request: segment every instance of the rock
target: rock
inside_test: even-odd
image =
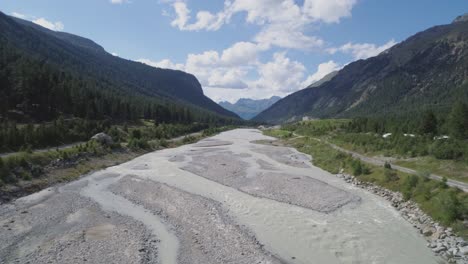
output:
[[[113,139],[108,135],[104,133],[99,133],[95,135],[90,139],[93,140],[94,140],[101,144],[105,145],[109,145],[113,144]]]
[[[427,237],[432,236],[436,231],[436,229],[434,227],[430,226],[424,226],[422,230],[422,234]]]
[[[460,254],[463,255],[468,255],[468,246],[464,246],[464,247],[459,248]]]
[[[439,254],[444,251],[446,251],[446,247],[442,246],[434,248],[431,250],[435,253]]]

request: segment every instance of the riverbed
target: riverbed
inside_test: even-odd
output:
[[[442,263],[426,246],[426,241],[387,201],[366,191],[348,184],[311,164],[311,158],[290,148],[255,144],[256,140],[273,140],[254,129],[235,129],[201,141],[197,143],[150,153],[123,164],[90,174],[74,182],[45,190],[0,207],[0,263],[140,263],[299,263]]]

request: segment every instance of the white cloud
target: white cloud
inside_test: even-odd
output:
[[[154,67],[174,69],[181,70],[195,75],[202,85],[205,92],[215,101],[225,100],[234,101],[242,97],[256,98],[257,99],[270,97],[274,95],[285,96],[291,93],[304,88],[333,71],[342,68],[335,61],[329,61],[318,65],[316,72],[307,77],[307,69],[301,62],[290,59],[285,52],[276,52],[269,61],[263,63],[259,61],[258,54],[266,49],[260,45],[250,42],[238,42],[220,52],[214,50],[210,50],[196,54],[188,54],[184,63],[175,63],[168,59],[157,61],[153,61],[146,59],[139,59],[138,61]]]
[[[304,88],[320,80],[330,73],[341,69],[342,67],[337,63],[332,60],[329,61],[324,63],[319,64],[317,68],[317,71],[311,75],[307,77],[305,81],[303,81],[301,86]]]
[[[351,11],[353,7],[356,3],[356,0],[305,0],[304,2],[303,11],[306,15],[315,20],[320,20],[327,23],[338,23],[341,18],[351,16]]]
[[[284,52],[279,53],[275,53],[272,60],[264,64],[260,64],[258,67],[258,71],[260,78],[251,84],[256,88],[271,90],[283,93],[287,93],[296,91],[300,89],[306,69],[304,65],[297,61],[293,61],[288,58]]]
[[[182,64],[175,64],[170,61],[171,60],[166,59],[159,61],[158,62],[147,59],[142,59],[144,58],[136,60],[137,61],[146,64],[153,67],[160,68],[173,69],[178,70],[182,70],[184,69],[184,65]]]
[[[48,29],[55,31],[63,31],[64,29],[64,25],[63,23],[59,21],[55,22],[48,21],[47,19],[43,18],[39,18],[32,21],[32,22]]]
[[[283,25],[270,25],[262,30],[260,33],[255,36],[255,41],[261,44],[261,45],[269,47],[270,45],[279,46],[277,47],[305,50],[322,47],[324,45],[324,41],[318,37],[305,35],[301,30],[294,30],[289,29]]]
[[[127,0],[110,0],[108,1],[112,4],[119,4],[128,3],[131,1]]]
[[[18,18],[23,19],[27,19],[28,16],[17,12],[12,12],[11,15]]]
[[[352,43],[350,42],[345,44],[340,47],[336,48],[331,48],[327,50],[330,54],[335,54],[336,52],[340,52],[352,55],[354,59],[358,60],[359,59],[364,59],[375,56],[397,44],[397,42],[393,39],[380,46],[374,44],[368,43]]]
[[[256,44],[249,42],[237,42],[229,48],[224,50],[222,53],[221,60],[224,65],[244,65],[252,63],[257,60],[257,56],[259,52],[265,50],[265,47],[260,46]]]
[[[315,36],[310,36],[305,33],[306,29],[313,23],[319,22],[332,23],[338,23],[342,17],[350,17],[352,9],[356,3],[356,0],[305,0],[304,5],[300,6],[293,0],[226,0],[224,3],[224,9],[215,14],[207,11],[199,11],[196,16],[195,22],[190,23],[191,17],[190,15],[191,11],[185,2],[177,1],[172,4],[176,16],[171,25],[181,30],[196,31],[202,30],[213,31],[220,29],[223,25],[229,23],[232,16],[238,13],[246,13],[246,22],[257,25],[261,27],[260,33],[253,39],[258,43],[264,46],[268,47],[272,45],[285,48],[304,49],[310,49],[323,46],[324,41]]]
[[[222,26],[224,17],[223,14],[214,15],[207,11],[201,11],[197,13],[196,18],[196,22],[192,24],[188,24],[191,17],[190,15],[191,11],[184,2],[176,2],[172,4],[177,17],[171,22],[171,26],[177,27],[181,30],[195,31],[200,30],[218,30]]]

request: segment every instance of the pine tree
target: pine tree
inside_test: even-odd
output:
[[[449,117],[449,129],[451,134],[454,138],[461,139],[468,139],[468,106],[461,102],[457,102],[453,107]]]
[[[424,116],[421,124],[420,131],[423,134],[432,135],[436,135],[437,133],[437,119],[433,112],[431,111],[427,111]]]

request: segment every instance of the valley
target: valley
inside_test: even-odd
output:
[[[440,1],[360,1],[350,0],[208,1],[174,0],[168,1],[110,0],[89,2],[50,0],[23,1],[5,0],[0,3],[0,263],[218,264],[346,264],[350,263],[397,264],[468,264],[468,17],[466,0]]]

